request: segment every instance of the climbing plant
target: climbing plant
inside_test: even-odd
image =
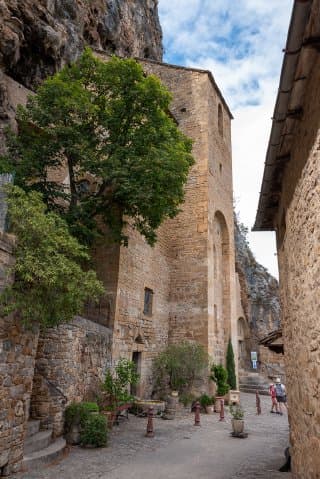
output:
[[[89,269],[85,270],[89,256],[86,248],[70,235],[67,224],[56,214],[52,212],[46,212],[46,206],[43,202],[40,194],[34,191],[27,193],[20,188],[11,186],[8,191],[8,208],[10,232],[16,235],[16,243],[14,249],[15,263],[8,273],[12,277],[0,297],[2,314],[7,314],[13,311],[17,311],[25,323],[37,322],[44,326],[54,326],[62,322],[68,321],[81,312],[86,301],[97,300],[104,290],[103,285],[97,280],[95,272]]]

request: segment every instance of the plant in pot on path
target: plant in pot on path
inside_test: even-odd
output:
[[[136,371],[136,366],[134,362],[123,358],[120,359],[113,372],[109,370],[107,371],[102,388],[103,393],[99,399],[100,407],[103,411],[112,416],[109,420],[109,425],[111,426],[113,421],[122,408],[124,409],[131,404],[134,398],[129,392],[129,386],[137,384],[139,380],[139,376]]]
[[[207,414],[213,414],[214,410],[214,408],[213,406],[215,401],[215,397],[214,396],[210,396],[206,394],[202,394],[199,399],[201,406],[205,410]]]
[[[80,443],[86,445],[86,441],[81,438],[88,424],[95,420],[96,417],[99,416],[98,423],[100,420],[100,430],[98,425],[95,429],[100,437],[99,441],[94,439],[94,430],[91,436],[91,445],[105,445],[107,437],[106,436],[106,429],[102,423],[105,422],[105,418],[99,415],[99,409],[97,404],[93,402],[83,402],[79,403],[72,403],[68,405],[65,411],[65,431],[66,439],[69,444],[78,444]],[[101,438],[105,434],[104,440]]]
[[[215,382],[217,387],[215,401],[215,412],[220,412],[221,406],[221,401],[228,392],[230,387],[227,383],[228,375],[227,370],[221,365],[217,365],[213,364],[211,368],[211,372],[210,379]]]
[[[242,434],[244,430],[244,421],[243,419],[244,415],[244,411],[241,406],[237,404],[238,405],[232,406],[232,404],[229,408],[230,412],[232,416],[232,423],[233,433],[236,435]]]

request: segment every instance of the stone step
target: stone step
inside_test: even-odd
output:
[[[262,395],[268,396],[269,394],[269,392],[267,390],[259,388],[256,389],[248,387],[240,387],[240,391],[244,393],[247,393],[256,394],[257,390],[261,396]]]
[[[41,431],[36,433],[31,436],[26,438],[24,445],[24,452],[25,456],[37,451],[39,451],[47,447],[51,444],[52,440],[52,429],[48,429],[48,430]]]
[[[45,465],[63,456],[63,451],[66,445],[66,441],[62,438],[58,438],[52,443],[47,447],[39,451],[34,452],[25,456],[23,460],[23,469],[29,470]]]
[[[26,436],[27,438],[39,432],[40,424],[40,420],[29,420],[27,423],[27,427]]]

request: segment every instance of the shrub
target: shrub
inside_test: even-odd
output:
[[[214,404],[215,398],[210,396],[206,394],[202,394],[199,399],[199,401],[202,407],[204,408],[213,404]]]
[[[234,354],[231,339],[229,338],[228,346],[227,350],[226,359],[226,366],[228,377],[227,381],[231,389],[235,390],[237,386],[235,368]]]
[[[234,420],[235,419],[239,420],[243,419],[244,415],[244,411],[240,405],[232,406],[232,404],[229,408],[229,410]]]
[[[184,392],[190,390],[196,378],[201,376],[208,364],[208,357],[202,345],[198,343],[185,341],[179,344],[170,345],[161,353],[157,357],[154,362],[154,380],[158,389],[163,390],[169,385],[172,390],[176,390],[180,392]]]
[[[86,419],[83,427],[80,434],[80,441],[83,446],[89,445],[97,447],[101,447],[106,446],[107,442],[107,424],[106,419],[103,415],[99,414],[90,414]]]
[[[128,393],[128,386],[131,385],[137,384],[139,377],[136,371],[136,366],[134,362],[123,358],[119,360],[119,361],[115,368],[114,373],[108,370],[105,377],[105,380],[102,387],[107,394],[109,403],[109,407],[113,409],[122,404],[130,401],[134,398]]]
[[[220,396],[224,396],[228,392],[230,388],[228,384],[227,385],[228,374],[226,369],[221,365],[215,365],[213,364],[211,368],[212,375],[209,377],[216,383],[217,387],[217,395]]]
[[[67,433],[70,430],[73,424],[79,424],[83,428],[91,413],[99,412],[98,404],[91,402],[82,402],[80,403],[72,403],[66,408],[65,413],[65,429]]]
[[[183,404],[183,406],[187,407],[193,403],[195,399],[195,395],[189,392],[183,392],[179,397],[179,402]]]

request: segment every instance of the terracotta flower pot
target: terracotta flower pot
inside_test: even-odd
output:
[[[214,407],[213,405],[209,405],[205,407],[206,413],[209,414],[213,414],[214,412]]]

